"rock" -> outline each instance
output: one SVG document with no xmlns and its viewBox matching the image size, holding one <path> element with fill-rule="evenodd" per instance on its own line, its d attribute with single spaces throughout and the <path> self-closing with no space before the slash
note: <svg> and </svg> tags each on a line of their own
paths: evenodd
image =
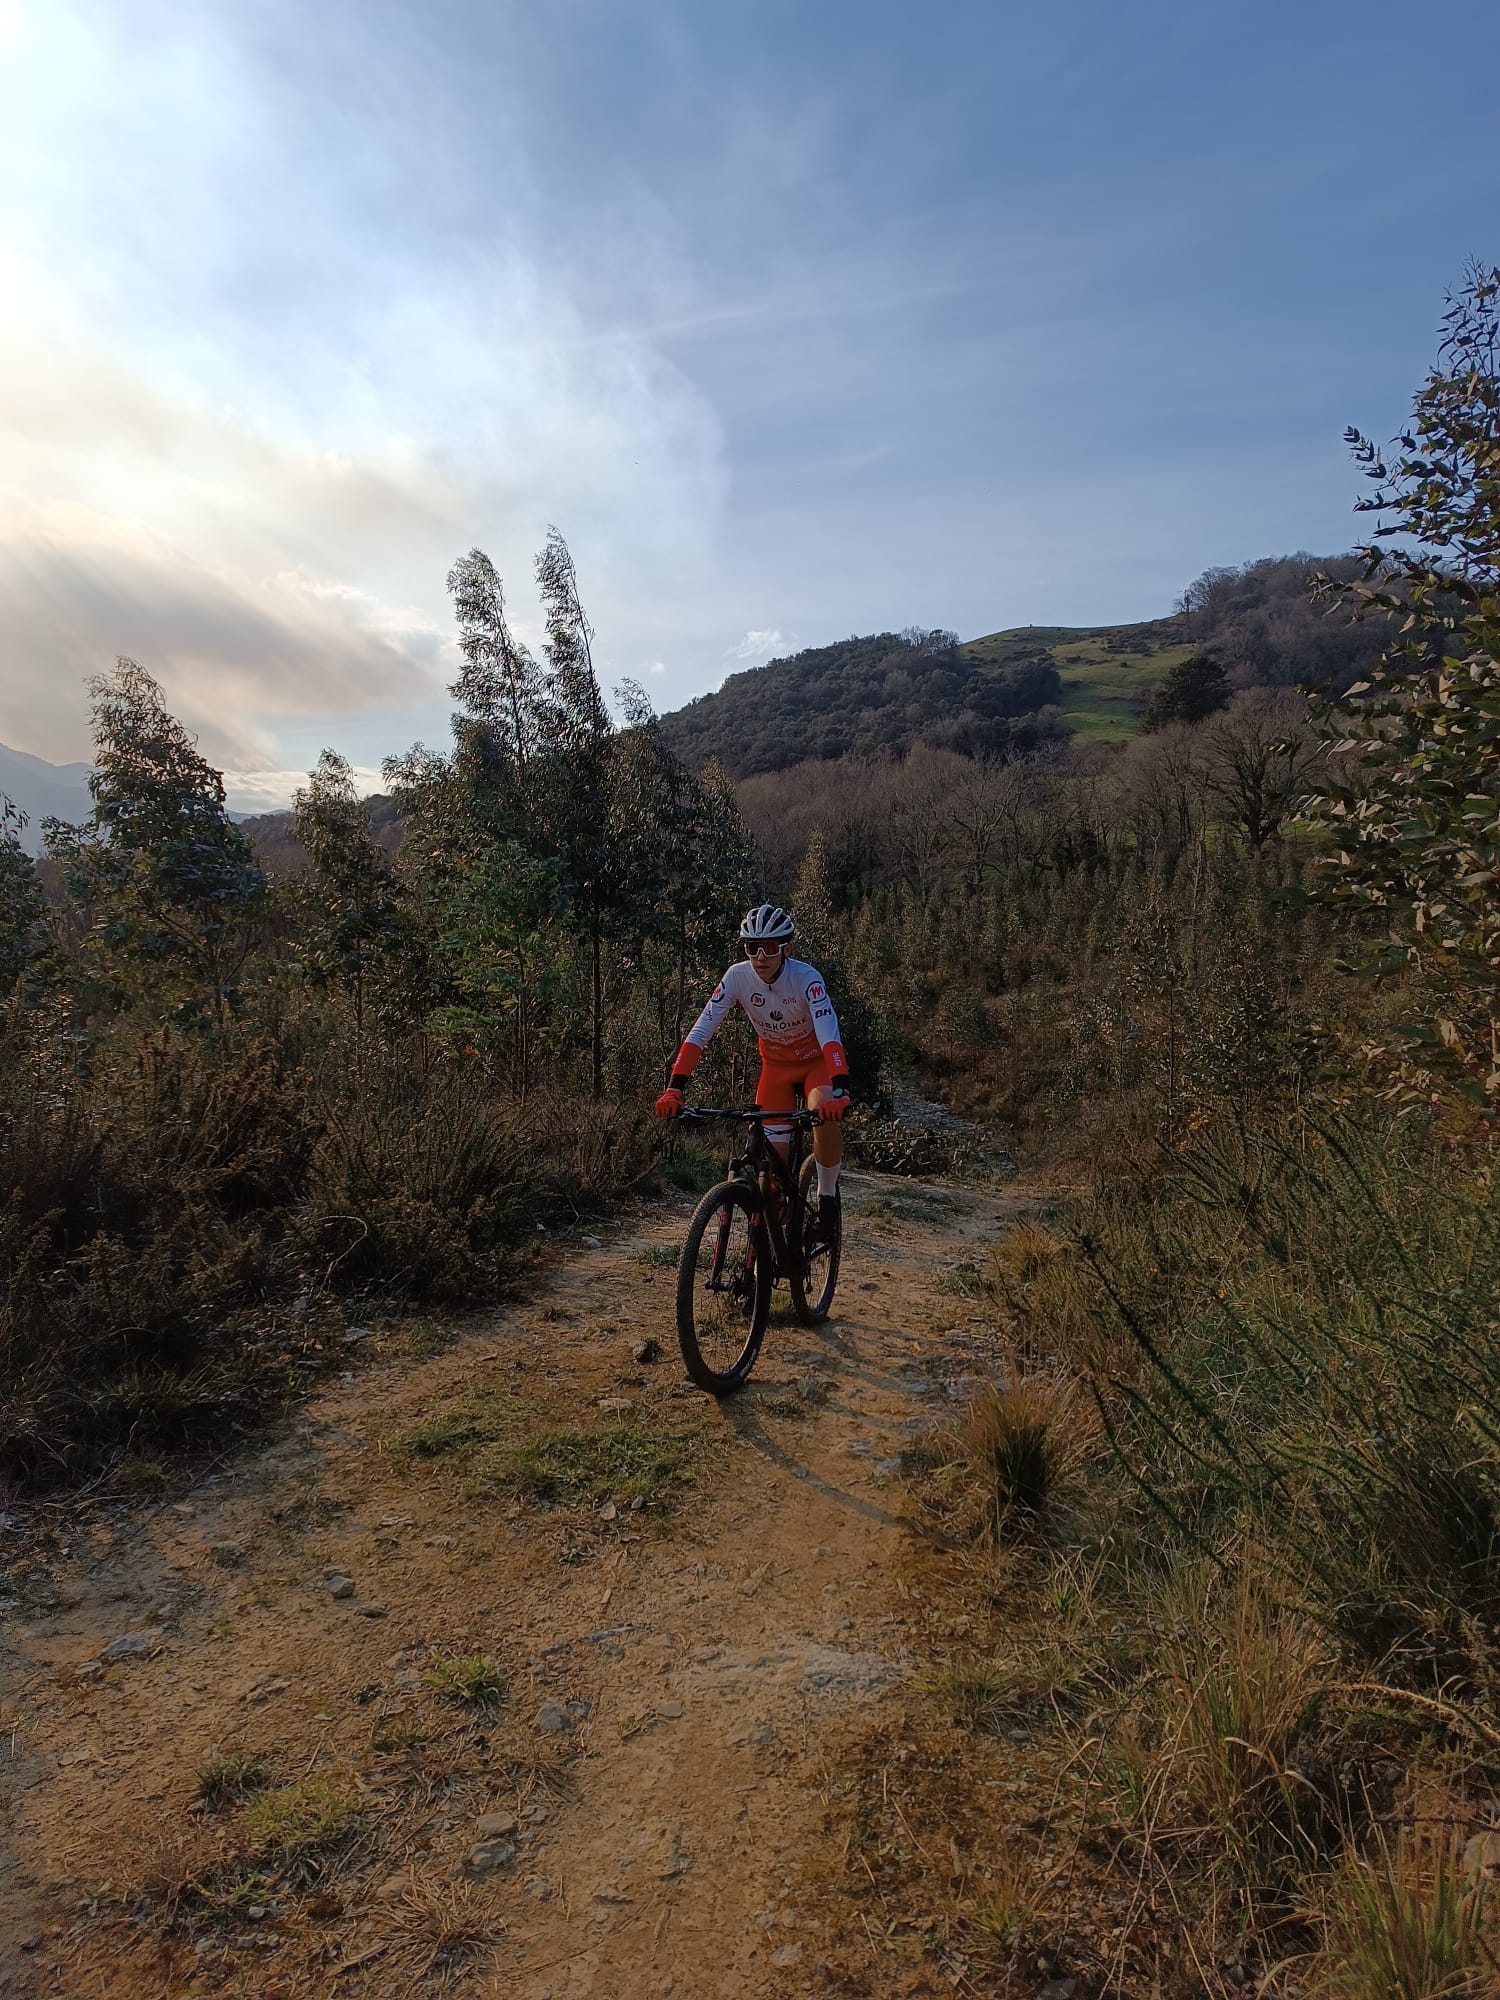
<svg viewBox="0 0 1500 2000">
<path fill-rule="evenodd" d="M 387 1901 L 398 1899 L 404 1892 L 407 1886 L 407 1878 L 400 1875 L 393 1875 L 385 1880 L 373 1893 L 376 1900 Z"/>
<path fill-rule="evenodd" d="M 542 1876 L 533 1874 L 525 1878 L 523 1885 L 526 1894 L 541 1902 L 551 1901 L 553 1893 L 552 1885 Z"/>
<path fill-rule="evenodd" d="M 598 1399 L 597 1407 L 608 1414 L 621 1415 L 629 1412 L 634 1406 L 633 1399 L 619 1396 L 606 1396 Z"/>
<path fill-rule="evenodd" d="M 591 1702 L 585 1698 L 579 1697 L 569 1700 L 566 1704 L 567 1713 L 579 1724 L 591 1715 Z"/>
<path fill-rule="evenodd" d="M 849 1698 L 867 1694 L 883 1688 L 896 1676 L 895 1670 L 881 1655 L 850 1653 L 838 1648 L 827 1646 L 815 1650 L 807 1660 L 801 1679 L 803 1692 Z"/>
<path fill-rule="evenodd" d="M 855 1437 L 847 1442 L 846 1449 L 850 1454 L 855 1455 L 867 1456 L 871 1453 L 872 1447 L 868 1439 Z"/>
<path fill-rule="evenodd" d="M 604 1247 L 602 1239 L 596 1236 L 585 1234 L 581 1239 L 584 1245 L 593 1249 L 600 1249 Z"/>
<path fill-rule="evenodd" d="M 537 1713 L 534 1726 L 541 1732 L 554 1734 L 566 1732 L 573 1727 L 572 1719 L 565 1708 L 555 1700 L 548 1700 L 542 1704 Z"/>
<path fill-rule="evenodd" d="M 326 1579 L 326 1587 L 331 1597 L 336 1600 L 348 1599 L 354 1595 L 356 1587 L 353 1578 L 343 1573 L 332 1573 Z"/>
<path fill-rule="evenodd" d="M 606 1882 L 597 1886 L 593 1893 L 593 1901 L 597 1904 L 612 1906 L 628 1905 L 633 1899 L 615 1883 Z"/>
<path fill-rule="evenodd" d="M 673 1698 L 661 1701 L 655 1704 L 655 1713 L 664 1720 L 679 1720 L 685 1713 L 684 1703 L 680 1700 Z"/>
<path fill-rule="evenodd" d="M 662 1349 L 656 1338 L 648 1337 L 636 1345 L 633 1350 L 633 1358 L 637 1363 L 648 1364 L 660 1360 Z"/>
<path fill-rule="evenodd" d="M 113 1662 L 129 1658 L 149 1657 L 159 1649 L 161 1642 L 159 1635 L 142 1631 L 134 1631 L 119 1636 L 103 1648 L 100 1657 L 104 1662 Z"/>
<path fill-rule="evenodd" d="M 372 1329 L 361 1327 L 347 1329 L 342 1338 L 345 1345 L 357 1343 L 373 1337 Z"/>
<path fill-rule="evenodd" d="M 356 1616 L 363 1618 L 384 1618 L 386 1614 L 384 1604 L 356 1604 L 354 1608 Z"/>
<path fill-rule="evenodd" d="M 1073 2000 L 1078 1988 L 1079 1981 L 1075 1976 L 1048 1980 L 1038 1991 L 1037 2000 Z"/>
<path fill-rule="evenodd" d="M 630 1506 L 630 1511 L 634 1513 L 642 1511 L 645 1505 L 645 1496 L 638 1494 L 631 1499 Z"/>
<path fill-rule="evenodd" d="M 524 1810 L 522 1817 L 528 1824 L 534 1827 L 544 1823 L 549 1819 L 549 1814 L 546 1808 L 539 1806 L 531 1806 Z"/>
<path fill-rule="evenodd" d="M 780 1968 L 788 1968 L 798 1964 L 803 1954 L 803 1945 L 794 1942 L 781 1946 L 772 1954 L 771 1963 Z"/>
<path fill-rule="evenodd" d="M 502 1809 L 482 1815 L 476 1822 L 474 1832 L 477 1841 L 501 1840 L 514 1836 L 518 1828 L 518 1821 L 514 1814 Z"/>
<path fill-rule="evenodd" d="M 478 1841 L 464 1853 L 460 1866 L 463 1873 L 471 1877 L 492 1874 L 514 1863 L 517 1851 L 511 1842 L 498 1838 Z"/>
<path fill-rule="evenodd" d="M 618 1514 L 618 1509 L 614 1501 L 610 1499 L 605 1501 L 600 1510 L 600 1519 L 606 1521 L 612 1521 L 616 1519 Z"/>
<path fill-rule="evenodd" d="M 83 1663 L 75 1670 L 75 1680 L 85 1683 L 98 1678 L 104 1671 L 102 1660 L 94 1659 Z"/>
<path fill-rule="evenodd" d="M 901 1459 L 899 1455 L 877 1461 L 874 1470 L 878 1476 L 890 1476 L 900 1471 L 901 1467 Z"/>
</svg>

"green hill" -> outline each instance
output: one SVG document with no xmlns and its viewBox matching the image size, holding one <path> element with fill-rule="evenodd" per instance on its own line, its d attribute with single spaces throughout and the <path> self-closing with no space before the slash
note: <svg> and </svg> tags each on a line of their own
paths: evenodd
<svg viewBox="0 0 1500 2000">
<path fill-rule="evenodd" d="M 1000 632 L 967 642 L 959 651 L 987 669 L 1004 670 L 1017 660 L 1043 655 L 1058 669 L 1062 718 L 1076 740 L 1113 743 L 1133 735 L 1151 689 L 1172 666 L 1199 648 L 1184 635 L 1182 619 L 1173 617 L 1129 625 L 1075 628 L 1029 626 Z"/>
<path fill-rule="evenodd" d="M 1008 754 L 1064 732 L 1057 710 L 1063 693 L 1057 668 L 1041 644 L 1008 646 L 1002 659 L 963 647 L 953 633 L 914 629 L 849 638 L 729 676 L 719 689 L 660 719 L 664 736 L 693 769 L 716 758 L 735 779 L 781 769 L 804 760 L 903 753 L 921 743 L 970 755 Z"/>
</svg>

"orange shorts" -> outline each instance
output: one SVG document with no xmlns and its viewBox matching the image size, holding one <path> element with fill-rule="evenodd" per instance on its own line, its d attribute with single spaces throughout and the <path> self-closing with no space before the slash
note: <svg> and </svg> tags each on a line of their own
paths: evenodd
<svg viewBox="0 0 1500 2000">
<path fill-rule="evenodd" d="M 830 1087 L 832 1081 L 824 1054 L 820 1052 L 811 1062 L 790 1064 L 775 1062 L 764 1056 L 754 1101 L 763 1111 L 788 1112 L 797 1108 L 797 1091 L 801 1091 L 804 1103 L 813 1089 Z"/>
</svg>

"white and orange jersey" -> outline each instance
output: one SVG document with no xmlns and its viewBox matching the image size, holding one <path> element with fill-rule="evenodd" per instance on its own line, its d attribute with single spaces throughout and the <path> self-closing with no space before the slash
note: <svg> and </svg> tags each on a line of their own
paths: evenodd
<svg viewBox="0 0 1500 2000">
<path fill-rule="evenodd" d="M 837 1018 L 822 975 L 811 964 L 786 957 L 773 983 L 763 982 L 749 960 L 739 960 L 726 971 L 683 1044 L 683 1052 L 704 1050 L 730 1011 L 738 1004 L 756 1028 L 762 1060 L 789 1065 L 812 1062 L 826 1049 L 836 1054 L 829 1067 L 835 1075 L 846 1070 Z M 696 1052 L 685 1066 L 679 1055 L 678 1070 L 696 1063 Z"/>
</svg>

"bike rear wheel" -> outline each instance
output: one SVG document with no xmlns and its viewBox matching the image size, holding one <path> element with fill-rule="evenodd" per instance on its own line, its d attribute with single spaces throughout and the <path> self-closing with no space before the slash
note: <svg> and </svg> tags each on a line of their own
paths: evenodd
<svg viewBox="0 0 1500 2000">
<path fill-rule="evenodd" d="M 742 1183 L 728 1180 L 707 1192 L 690 1221 L 679 1263 L 677 1293 L 677 1327 L 683 1357 L 690 1379 L 709 1393 L 722 1397 L 740 1386 L 749 1375 L 759 1351 L 770 1309 L 772 1271 L 757 1195 Z"/>
<path fill-rule="evenodd" d="M 842 1224 L 840 1203 L 831 1242 L 817 1244 L 811 1255 L 792 1259 L 793 1268 L 787 1275 L 794 1310 L 802 1324 L 815 1325 L 827 1319 L 834 1297 L 840 1268 Z M 814 1230 L 818 1204 L 815 1160 L 810 1157 L 803 1162 L 799 1175 L 799 1188 L 804 1204 L 804 1229 Z"/>
</svg>

